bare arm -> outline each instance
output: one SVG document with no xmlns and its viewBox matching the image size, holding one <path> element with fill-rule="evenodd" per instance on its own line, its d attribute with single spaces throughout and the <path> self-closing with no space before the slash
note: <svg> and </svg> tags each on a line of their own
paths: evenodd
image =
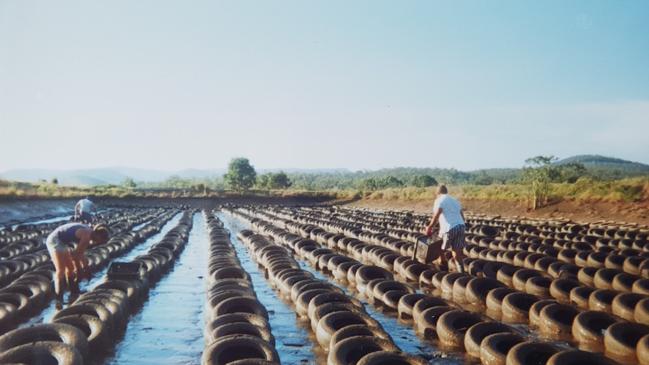
<svg viewBox="0 0 649 365">
<path fill-rule="evenodd" d="M 442 212 L 442 208 L 441 207 L 437 209 L 432 217 L 430 222 L 427 227 L 427 229 L 429 229 L 435 226 Z"/>
<path fill-rule="evenodd" d="M 79 242 L 75 251 L 76 256 L 77 255 L 83 255 L 88 247 L 90 246 L 91 236 L 90 230 L 80 229 L 74 234 L 79 238 Z"/>
</svg>

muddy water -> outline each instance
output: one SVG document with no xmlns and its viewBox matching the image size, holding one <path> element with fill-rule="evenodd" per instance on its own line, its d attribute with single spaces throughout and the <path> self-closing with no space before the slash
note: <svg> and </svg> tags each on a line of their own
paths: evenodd
<svg viewBox="0 0 649 365">
<path fill-rule="evenodd" d="M 114 355 L 106 360 L 106 364 L 199 364 L 204 345 L 203 331 L 204 325 L 203 313 L 205 297 L 204 277 L 207 271 L 207 259 L 208 239 L 206 222 L 201 213 L 193 217 L 193 227 L 186 247 L 177 260 L 172 270 L 150 291 L 149 296 L 142 309 L 131 318 L 123 338 L 116 347 Z"/>
<path fill-rule="evenodd" d="M 160 232 L 152 236 L 142 243 L 138 245 L 124 256 L 113 259 L 119 261 L 128 261 L 141 254 L 146 253 L 153 244 L 159 242 L 167 232 L 177 225 L 181 215 L 180 213 L 175 216 L 162 227 Z M 49 322 L 56 312 L 56 301 L 51 301 L 48 306 L 37 316 L 32 318 L 27 322 L 21 325 L 20 327 L 30 326 L 31 325 L 44 322 Z M 80 289 L 83 291 L 87 291 L 93 288 L 103 281 L 104 277 L 108 269 L 108 265 L 100 271 L 94 274 L 89 281 L 85 281 L 80 284 Z M 69 298 L 66 293 L 65 303 L 69 303 Z"/>
<path fill-rule="evenodd" d="M 324 363 L 324 356 L 309 337 L 309 333 L 304 325 L 298 322 L 295 313 L 287 303 L 283 302 L 269 285 L 260 271 L 256 263 L 252 261 L 244 245 L 237 240 L 236 236 L 241 230 L 250 228 L 249 224 L 228 214 L 219 213 L 218 217 L 224 222 L 226 228 L 231 232 L 232 240 L 243 268 L 250 274 L 255 290 L 260 302 L 265 306 L 269 313 L 271 329 L 276 341 L 276 348 L 282 364 L 319 364 Z"/>
</svg>

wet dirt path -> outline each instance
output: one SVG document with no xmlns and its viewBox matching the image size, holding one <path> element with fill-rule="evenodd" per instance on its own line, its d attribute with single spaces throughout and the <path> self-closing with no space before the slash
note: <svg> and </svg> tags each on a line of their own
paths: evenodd
<svg viewBox="0 0 649 365">
<path fill-rule="evenodd" d="M 158 284 L 150 291 L 148 300 L 144 304 L 143 308 L 130 319 L 124 337 L 116 347 L 114 355 L 106 360 L 105 364 L 199 364 L 204 345 L 203 331 L 204 325 L 203 313 L 205 298 L 205 289 L 204 276 L 207 271 L 207 251 L 209 244 L 205 219 L 200 212 L 193 216 L 193 225 L 186 248 L 180 255 L 172 270 L 162 278 Z"/>
</svg>

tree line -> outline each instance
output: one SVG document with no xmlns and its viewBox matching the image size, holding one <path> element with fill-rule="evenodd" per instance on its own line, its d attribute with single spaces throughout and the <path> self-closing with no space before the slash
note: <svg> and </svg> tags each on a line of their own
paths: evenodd
<svg viewBox="0 0 649 365">
<path fill-rule="evenodd" d="M 374 191 L 389 188 L 414 187 L 427 187 L 436 186 L 441 183 L 453 185 L 525 184 L 530 186 L 531 196 L 542 206 L 547 199 L 546 192 L 550 183 L 573 183 L 582 178 L 589 178 L 595 180 L 612 179 L 611 170 L 604 173 L 599 169 L 591 169 L 578 162 L 572 162 L 557 164 L 557 158 L 553 156 L 537 156 L 526 160 L 526 165 L 521 169 L 485 169 L 473 171 L 461 171 L 454 169 L 402 167 L 369 171 L 355 171 L 337 170 L 317 172 L 270 172 L 259 175 L 249 160 L 243 157 L 233 158 L 228 165 L 227 173 L 220 177 L 189 179 L 173 176 L 162 182 L 156 183 L 136 183 L 131 179 L 127 179 L 122 186 L 132 189 L 136 187 L 143 188 L 179 189 L 196 191 L 225 190 L 245 191 L 250 189 L 271 190 L 289 189 L 318 191 L 331 190 L 353 190 Z"/>
</svg>

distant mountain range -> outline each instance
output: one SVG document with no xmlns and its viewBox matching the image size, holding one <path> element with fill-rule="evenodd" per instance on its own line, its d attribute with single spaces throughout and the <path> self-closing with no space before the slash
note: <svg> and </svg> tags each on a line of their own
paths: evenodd
<svg viewBox="0 0 649 365">
<path fill-rule="evenodd" d="M 56 177 L 61 185 L 74 186 L 89 186 L 115 184 L 121 184 L 126 178 L 131 178 L 136 181 L 159 182 L 164 180 L 171 176 L 175 175 L 184 178 L 203 178 L 221 175 L 226 170 L 207 170 L 189 169 L 177 171 L 166 171 L 150 169 L 129 168 L 121 167 L 116 167 L 112 168 L 105 168 L 70 170 L 32 169 L 15 169 L 0 173 L 0 178 L 8 180 L 27 182 L 37 182 L 43 179 L 49 181 Z"/>
<path fill-rule="evenodd" d="M 60 185 L 71 186 L 91 186 L 115 184 L 122 184 L 127 178 L 131 178 L 138 182 L 150 182 L 154 183 L 163 181 L 172 176 L 177 176 L 184 179 L 194 178 L 198 179 L 215 178 L 223 175 L 227 169 L 185 169 L 177 171 L 165 171 L 161 170 L 121 167 L 68 170 L 40 169 L 13 169 L 0 173 L 0 179 L 33 183 L 42 180 L 50 181 L 55 177 Z M 345 169 L 258 169 L 259 173 L 282 170 L 288 173 L 308 173 L 331 172 L 349 172 Z"/>
<path fill-rule="evenodd" d="M 596 170 L 600 170 L 617 171 L 624 174 L 635 175 L 649 174 L 649 165 L 638 162 L 636 162 L 615 158 L 598 155 L 579 155 L 563 159 L 557 162 L 557 164 L 580 163 L 589 169 Z"/>
<path fill-rule="evenodd" d="M 193 178 L 203 179 L 220 177 L 225 173 L 227 169 L 187 169 L 176 171 L 168 171 L 149 169 L 118 167 L 105 168 L 69 170 L 35 169 L 18 169 L 10 170 L 0 173 L 0 179 L 27 182 L 37 182 L 42 179 L 49 181 L 56 177 L 61 185 L 72 186 L 90 186 L 114 184 L 121 184 L 126 178 L 131 178 L 138 182 L 160 182 L 172 176 L 188 179 Z M 603 170 L 619 176 L 633 176 L 649 174 L 649 165 L 616 158 L 594 155 L 579 155 L 560 160 L 556 164 L 564 164 L 576 162 L 583 164 L 586 168 L 594 170 Z M 288 173 L 315 174 L 330 173 L 345 174 L 353 172 L 347 169 L 304 169 L 292 168 L 278 169 L 258 169 L 259 173 L 282 170 Z M 495 171 L 506 172 L 514 175 L 519 169 L 484 169 L 485 172 Z M 385 169 L 388 174 L 399 170 L 399 168 Z"/>
</svg>

